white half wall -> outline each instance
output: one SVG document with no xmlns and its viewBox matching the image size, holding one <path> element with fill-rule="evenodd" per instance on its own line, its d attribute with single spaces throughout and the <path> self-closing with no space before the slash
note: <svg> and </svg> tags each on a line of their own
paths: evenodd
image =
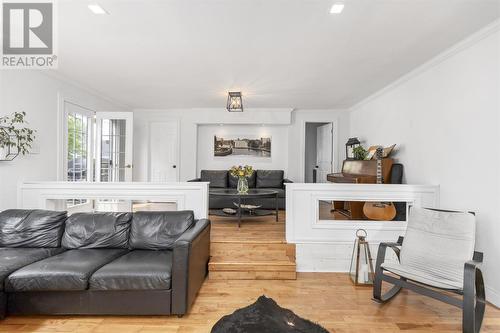
<svg viewBox="0 0 500 333">
<path fill-rule="evenodd" d="M 293 183 L 286 185 L 286 203 L 287 207 L 286 222 L 286 242 L 296 244 L 297 271 L 306 272 L 344 272 L 349 271 L 356 231 L 360 229 L 366 230 L 372 256 L 375 261 L 378 245 L 382 242 L 395 242 L 399 236 L 403 236 L 407 226 L 407 221 L 327 220 L 320 220 L 319 201 L 373 201 L 406 202 L 410 205 L 425 207 L 435 207 L 439 205 L 439 186 L 433 185 L 349 184 L 339 184 L 327 183 L 307 184 Z"/>
<path fill-rule="evenodd" d="M 405 177 L 408 183 L 425 183 L 440 184 L 441 208 L 475 211 L 477 215 L 477 249 L 485 254 L 484 269 L 488 300 L 500 307 L 500 243 L 498 239 L 500 232 L 500 215 L 498 211 L 500 200 L 500 120 L 500 25 L 497 21 L 395 83 L 352 109 L 350 123 L 350 134 L 364 139 L 367 145 L 380 144 L 387 145 L 396 143 L 399 147 L 396 157 L 405 167 Z"/>
<path fill-rule="evenodd" d="M 243 165 L 247 164 L 253 166 L 255 170 L 259 169 L 284 170 L 286 177 L 288 165 L 288 126 L 282 125 L 198 125 L 198 132 L 197 159 L 197 176 L 202 169 L 215 170 L 226 170 L 235 165 Z M 214 157 L 214 135 L 225 137 L 229 136 L 234 137 L 238 136 L 243 137 L 249 135 L 253 137 L 271 137 L 271 157 L 258 157 L 247 155 L 218 157 Z"/>
<path fill-rule="evenodd" d="M 17 207 L 16 196 L 18 184 L 28 180 L 57 180 L 57 163 L 58 140 L 57 136 L 59 97 L 61 96 L 68 100 L 95 111 L 118 111 L 124 109 L 119 105 L 61 79 L 48 75 L 41 71 L 29 70 L 0 70 L 0 116 L 7 115 L 17 111 L 25 111 L 27 115 L 27 120 L 32 128 L 37 130 L 33 153 L 25 156 L 19 156 L 11 162 L 0 162 L 0 210 Z"/>
<path fill-rule="evenodd" d="M 19 185 L 18 192 L 18 200 L 20 208 L 31 209 L 49 209 L 56 210 L 65 209 L 65 200 L 69 198 L 82 199 L 90 199 L 97 200 L 101 199 L 134 200 L 175 203 L 177 210 L 192 210 L 196 219 L 208 218 L 208 183 L 204 182 L 166 183 L 115 182 L 26 182 Z"/>
</svg>

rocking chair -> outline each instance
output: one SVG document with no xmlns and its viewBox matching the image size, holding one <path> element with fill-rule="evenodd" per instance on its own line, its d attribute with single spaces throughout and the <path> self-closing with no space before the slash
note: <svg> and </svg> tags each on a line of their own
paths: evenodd
<svg viewBox="0 0 500 333">
<path fill-rule="evenodd" d="M 438 300 L 462 309 L 462 321 L 463 333 L 479 333 L 485 310 L 485 291 L 483 277 L 480 268 L 483 258 L 483 253 L 474 251 L 475 241 L 475 217 L 474 213 L 448 211 L 411 207 L 408 226 L 405 237 L 399 237 L 397 243 L 381 243 L 378 250 L 373 293 L 374 300 L 380 303 L 385 303 L 397 295 L 403 287 L 418 293 Z M 399 262 L 391 261 L 385 261 L 387 248 L 391 248 L 396 254 Z M 382 294 L 382 281 L 394 285 L 386 293 Z M 449 292 L 463 296 L 456 297 Z"/>
</svg>

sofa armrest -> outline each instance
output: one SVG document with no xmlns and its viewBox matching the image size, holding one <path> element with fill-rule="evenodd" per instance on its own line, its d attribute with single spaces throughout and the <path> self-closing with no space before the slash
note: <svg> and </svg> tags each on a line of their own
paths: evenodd
<svg viewBox="0 0 500 333">
<path fill-rule="evenodd" d="M 189 180 L 186 182 L 201 182 L 201 178 L 196 178 L 194 179 Z"/>
<path fill-rule="evenodd" d="M 172 314 L 182 315 L 187 313 L 207 275 L 208 271 L 208 263 L 210 255 L 210 221 L 206 219 L 201 219 L 196 222 L 194 226 L 181 235 L 174 244 L 173 251 L 172 284 Z"/>
<path fill-rule="evenodd" d="M 292 183 L 294 182 L 286 178 L 284 178 L 283 181 L 283 189 L 287 188 L 286 187 L 285 183 L 286 184 L 288 183 Z"/>
</svg>

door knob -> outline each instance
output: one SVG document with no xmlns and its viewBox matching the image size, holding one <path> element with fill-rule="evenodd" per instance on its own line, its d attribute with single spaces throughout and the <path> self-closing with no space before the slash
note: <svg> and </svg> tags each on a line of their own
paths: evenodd
<svg viewBox="0 0 500 333">
<path fill-rule="evenodd" d="M 128 164 L 124 167 L 127 168 L 132 168 L 132 165 L 130 164 Z"/>
<path fill-rule="evenodd" d="M 171 166 L 175 169 L 176 167 L 176 165 Z"/>
</svg>

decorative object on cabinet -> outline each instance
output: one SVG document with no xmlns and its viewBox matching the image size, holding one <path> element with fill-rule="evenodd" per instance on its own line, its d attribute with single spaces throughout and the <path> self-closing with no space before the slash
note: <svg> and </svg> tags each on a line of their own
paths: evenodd
<svg viewBox="0 0 500 333">
<path fill-rule="evenodd" d="M 354 149 L 359 146 L 361 145 L 361 143 L 357 137 L 352 137 L 354 138 L 349 138 L 345 145 L 346 147 L 346 159 L 354 159 Z"/>
</svg>

